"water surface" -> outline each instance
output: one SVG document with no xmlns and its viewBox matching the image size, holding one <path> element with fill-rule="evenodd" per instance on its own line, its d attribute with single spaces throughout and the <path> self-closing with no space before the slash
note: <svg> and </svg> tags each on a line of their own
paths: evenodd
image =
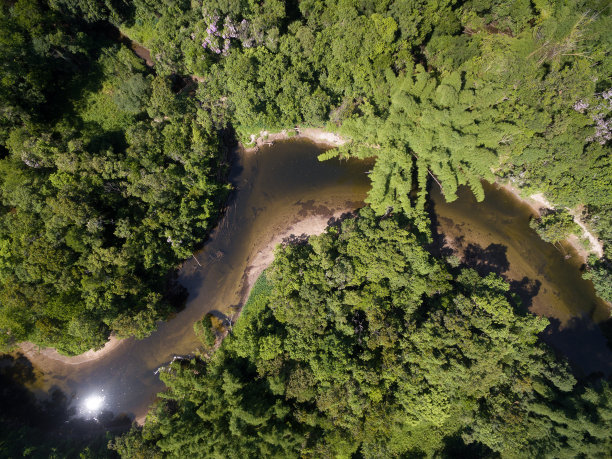
<svg viewBox="0 0 612 459">
<path fill-rule="evenodd" d="M 456 201 L 449 203 L 445 201 L 437 185 L 432 186 L 431 193 L 433 216 L 443 247 L 441 252 L 450 254 L 450 249 L 459 254 L 467 265 L 475 268 L 483 275 L 494 272 L 503 276 L 520 296 L 525 307 L 535 314 L 549 317 L 551 324 L 541 338 L 561 354 L 567 357 L 578 375 L 586 375 L 593 372 L 602 371 L 608 374 L 612 373 L 612 352 L 601 330 L 597 324 L 610 318 L 610 308 L 608 304 L 596 296 L 592 283 L 582 278 L 581 270 L 583 261 L 575 250 L 567 243 L 552 244 L 542 241 L 535 231 L 529 227 L 529 221 L 534 215 L 532 208 L 519 200 L 511 193 L 492 184 L 483 183 L 486 197 L 483 202 L 478 203 L 468 187 L 461 187 Z"/>
<path fill-rule="evenodd" d="M 179 281 L 190 291 L 186 307 L 171 320 L 159 324 L 158 330 L 146 339 L 140 341 L 129 339 L 101 358 L 77 365 L 69 365 L 40 356 L 31 360 L 44 374 L 38 388 L 44 391 L 54 386 L 75 397 L 75 403 L 81 404 L 94 395 L 104 395 L 105 408 L 116 413 L 125 412 L 138 418 L 142 417 L 155 396 L 164 386 L 154 372 L 177 355 L 189 354 L 199 345 L 193 330 L 193 323 L 211 311 L 220 316 L 234 314 L 244 294 L 244 273 L 251 260 L 279 234 L 291 229 L 296 223 L 313 216 L 323 217 L 325 221 L 335 215 L 361 207 L 369 186 L 367 172 L 372 164 L 355 160 L 345 161 L 335 160 L 319 162 L 316 157 L 322 150 L 311 142 L 301 140 L 278 143 L 273 147 L 262 147 L 258 153 L 239 154 L 230 173 L 230 181 L 236 189 L 228 203 L 227 212 L 211 235 L 203 250 L 196 254 L 198 261 L 188 260 L 180 270 Z"/>
<path fill-rule="evenodd" d="M 328 218 L 343 211 L 360 207 L 369 187 L 367 173 L 372 163 L 332 160 L 321 163 L 315 158 L 321 151 L 315 144 L 302 140 L 294 140 L 263 148 L 257 153 L 239 155 L 231 171 L 230 179 L 236 189 L 229 202 L 227 212 L 195 260 L 188 260 L 180 271 L 180 282 L 190 291 L 186 307 L 172 319 L 159 325 L 159 330 L 143 341 L 129 339 L 99 359 L 78 365 L 67 365 L 41 356 L 33 358 L 33 363 L 44 373 L 39 385 L 41 391 L 56 386 L 75 398 L 75 404 L 82 404 L 91 395 L 103 395 L 105 409 L 141 418 L 163 385 L 153 372 L 177 355 L 190 354 L 198 344 L 191 325 L 210 310 L 221 317 L 234 315 L 245 293 L 245 272 L 254 259 L 277 235 L 292 229 L 298 222 L 313 216 Z M 468 264 L 484 272 L 496 272 L 506 277 L 523 298 L 525 306 L 532 311 L 552 318 L 552 325 L 543 337 L 559 351 L 571 357 L 578 371 L 585 374 L 598 370 L 612 372 L 612 355 L 600 330 L 592 323 L 608 317 L 607 306 L 596 297 L 591 283 L 582 279 L 579 271 L 580 261 L 568 246 L 563 248 L 570 256 L 567 260 L 560 250 L 542 241 L 528 225 L 531 209 L 506 192 L 487 184 L 485 201 L 477 204 L 468 189 L 460 190 L 459 199 L 453 203 L 446 203 L 437 189 L 432 188 L 432 209 L 441 240 L 446 239 L 440 250 L 456 249 Z"/>
</svg>

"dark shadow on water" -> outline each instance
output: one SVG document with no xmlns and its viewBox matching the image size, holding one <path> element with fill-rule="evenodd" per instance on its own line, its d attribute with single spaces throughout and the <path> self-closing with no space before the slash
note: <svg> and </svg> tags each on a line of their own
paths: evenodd
<svg viewBox="0 0 612 459">
<path fill-rule="evenodd" d="M 486 276 L 491 273 L 501 275 L 509 270 L 510 265 L 507 256 L 507 247 L 501 244 L 491 243 L 485 249 L 476 244 L 469 243 L 464 252 L 464 264 L 468 267 L 476 270 L 482 276 Z"/>
<path fill-rule="evenodd" d="M 612 318 L 600 323 L 599 326 L 603 334 L 607 341 L 607 345 L 612 351 Z"/>
<path fill-rule="evenodd" d="M 173 313 L 179 312 L 185 307 L 189 294 L 188 290 L 179 282 L 179 270 L 174 270 L 166 275 L 165 281 L 164 298 L 173 308 Z"/>
<path fill-rule="evenodd" d="M 30 360 L 21 354 L 13 355 L 0 355 L 0 442 L 3 442 L 2 454 L 7 454 L 11 457 L 18 457 L 28 450 L 35 453 L 33 457 L 50 457 L 55 449 L 54 457 L 79 457 L 79 452 L 88 447 L 107 456 L 112 456 L 106 448 L 108 433 L 117 435 L 127 431 L 132 423 L 131 417 L 124 414 L 116 415 L 109 411 L 102 411 L 90 420 L 80 417 L 72 397 L 56 388 L 36 394 L 26 386 L 36 382 L 38 375 Z"/>
<path fill-rule="evenodd" d="M 32 363 L 24 356 L 20 354 L 16 356 L 6 354 L 4 355 L 0 355 L 0 377 L 4 378 L 9 377 L 14 383 L 23 384 L 33 383 L 36 379 L 36 375 Z"/>
<path fill-rule="evenodd" d="M 310 200 L 304 201 L 300 200 L 295 203 L 295 205 L 300 207 L 300 209 L 296 214 L 301 217 L 306 217 L 312 215 L 323 215 L 332 213 L 330 209 L 324 205 L 315 203 L 315 200 Z"/>
<path fill-rule="evenodd" d="M 431 236 L 432 242 L 427 245 L 427 250 L 434 256 L 438 258 L 446 258 L 453 255 L 454 251 L 451 247 L 447 245 L 444 233 L 439 231 L 440 227 L 439 218 L 435 210 L 435 204 L 433 200 L 429 199 L 426 206 L 427 213 L 430 220 Z"/>
<path fill-rule="evenodd" d="M 229 316 L 217 310 L 212 310 L 206 314 L 210 315 L 218 319 L 224 327 L 230 327 L 233 325 L 232 318 Z M 239 308 L 239 305 L 232 305 L 233 308 Z"/>
<path fill-rule="evenodd" d="M 492 273 L 504 278 L 510 285 L 508 299 L 517 305 L 516 311 L 521 314 L 528 314 L 534 298 L 539 292 L 542 284 L 540 280 L 523 277 L 520 281 L 508 279 L 506 275 L 510 268 L 510 264 L 507 255 L 508 247 L 498 243 L 492 243 L 485 247 L 472 243 L 465 245 L 465 237 L 461 235 L 456 237 L 449 243 L 447 236 L 440 229 L 440 220 L 445 217 L 439 217 L 435 211 L 435 204 L 431 199 L 428 204 L 428 213 L 431 220 L 431 235 L 432 241 L 427 247 L 429 252 L 435 257 L 447 259 L 453 255 L 462 257 L 459 268 L 470 268 L 475 270 L 479 275 L 484 277 Z"/>
<path fill-rule="evenodd" d="M 533 302 L 533 298 L 538 295 L 542 284 L 540 280 L 532 280 L 525 276 L 520 281 L 516 280 L 509 281 L 510 287 L 510 291 L 518 296 L 521 303 L 520 308 L 520 312 L 524 314 L 527 313 Z"/>
<path fill-rule="evenodd" d="M 576 376 L 580 378 L 585 378 L 593 374 L 600 373 L 606 377 L 612 374 L 612 351 L 608 345 L 608 341 L 601 328 L 588 317 L 573 317 L 562 329 L 559 319 L 550 318 L 550 324 L 541 335 L 541 339 L 552 347 L 558 353 L 567 358 Z"/>
</svg>

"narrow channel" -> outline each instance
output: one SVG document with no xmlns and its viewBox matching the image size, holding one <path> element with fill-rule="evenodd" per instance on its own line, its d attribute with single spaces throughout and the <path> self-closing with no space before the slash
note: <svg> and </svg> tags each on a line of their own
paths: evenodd
<svg viewBox="0 0 612 459">
<path fill-rule="evenodd" d="M 332 160 L 319 163 L 320 147 L 306 140 L 291 140 L 262 148 L 256 153 L 239 153 L 229 177 L 235 189 L 224 216 L 202 250 L 184 264 L 179 273 L 179 280 L 190 292 L 185 308 L 169 321 L 159 324 L 159 330 L 143 341 L 128 339 L 99 359 L 72 366 L 40 355 L 32 357 L 32 363 L 43 373 L 36 388 L 43 393 L 55 386 L 74 399 L 75 406 L 94 394 L 104 397 L 104 409 L 141 419 L 163 386 L 154 371 L 177 355 L 189 354 L 199 345 L 191 327 L 208 311 L 222 317 L 234 317 L 256 269 L 270 257 L 269 248 L 286 236 L 321 231 L 329 219 L 361 206 L 369 188 L 368 171 L 371 167 L 369 162 Z M 553 323 L 543 338 L 571 358 L 579 372 L 603 371 L 611 373 L 612 353 L 595 322 L 608 318 L 607 305 L 596 297 L 592 285 L 581 278 L 578 268 L 580 263 L 574 256 L 567 259 L 555 247 L 540 240 L 528 225 L 531 210 L 506 192 L 491 185 L 486 187 L 486 200 L 477 204 L 468 190 L 462 190 L 456 202 L 448 204 L 437 190 L 432 189 L 432 206 L 442 251 L 454 249 L 478 270 L 505 275 L 524 300 L 524 304 L 533 312 L 551 317 Z M 587 330 L 588 339 L 571 331 L 575 327 Z"/>
</svg>

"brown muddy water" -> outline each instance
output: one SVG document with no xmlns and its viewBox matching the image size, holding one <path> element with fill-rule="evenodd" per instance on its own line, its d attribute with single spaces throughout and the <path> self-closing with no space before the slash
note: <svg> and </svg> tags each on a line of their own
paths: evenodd
<svg viewBox="0 0 612 459">
<path fill-rule="evenodd" d="M 76 365 L 65 364 L 40 355 L 31 359 L 42 375 L 35 389 L 43 393 L 55 386 L 66 393 L 78 409 L 87 400 L 103 400 L 101 409 L 142 418 L 158 392 L 165 388 L 154 371 L 174 358 L 192 352 L 198 345 L 192 325 L 209 311 L 220 317 L 234 317 L 248 288 L 247 274 L 252 266 L 262 263 L 262 251 L 277 240 L 277 236 L 314 230 L 303 223 L 317 220 L 319 227 L 330 218 L 362 206 L 369 184 L 367 173 L 372 163 L 332 160 L 321 163 L 316 159 L 321 149 L 311 142 L 293 140 L 260 149 L 258 153 L 240 153 L 231 171 L 230 179 L 236 190 L 230 200 L 226 214 L 201 251 L 181 268 L 179 280 L 190 291 L 186 307 L 172 319 L 159 325 L 159 329 L 147 339 L 139 341 L 129 339 L 98 359 Z M 459 199 L 453 203 L 446 203 L 437 189 L 432 189 L 432 207 L 434 220 L 440 232 L 438 250 L 446 255 L 454 248 L 467 264 L 483 272 L 497 272 L 508 279 L 531 311 L 551 317 L 552 324 L 542 337 L 573 361 L 576 371 L 585 375 L 593 371 L 612 372 L 612 354 L 596 322 L 609 317 L 606 304 L 596 298 L 591 283 L 581 279 L 579 260 L 569 247 L 562 247 L 570 256 L 567 260 L 559 249 L 540 240 L 528 225 L 531 210 L 508 193 L 488 185 L 484 203 L 476 203 L 468 189 L 461 189 Z"/>
<path fill-rule="evenodd" d="M 54 386 L 74 397 L 77 406 L 92 396 L 104 397 L 104 408 L 117 413 L 124 412 L 139 418 L 146 413 L 147 408 L 164 386 L 154 372 L 177 355 L 189 354 L 199 345 L 193 330 L 193 323 L 211 311 L 220 316 L 233 314 L 241 301 L 245 290 L 245 272 L 258 255 L 276 236 L 295 228 L 299 237 L 305 229 L 297 223 L 315 219 L 323 222 L 346 211 L 361 207 L 369 186 L 367 172 L 372 165 L 355 160 L 318 162 L 317 156 L 322 150 L 313 143 L 305 141 L 287 141 L 268 147 L 261 148 L 258 153 L 239 154 L 230 173 L 230 179 L 236 191 L 230 199 L 226 213 L 195 260 L 188 260 L 180 270 L 179 281 L 190 291 L 186 307 L 172 319 L 159 325 L 158 330 L 145 340 L 128 339 L 99 359 L 75 365 L 65 364 L 40 355 L 30 360 L 44 374 L 37 389 L 45 391 Z"/>
<path fill-rule="evenodd" d="M 612 374 L 612 351 L 598 324 L 610 320 L 610 305 L 596 296 L 592 283 L 582 279 L 581 269 L 583 262 L 577 252 L 566 242 L 555 245 L 542 241 L 534 230 L 529 227 L 529 220 L 534 214 L 532 209 L 509 192 L 493 184 L 483 183 L 486 198 L 479 204 L 466 186 L 459 189 L 457 201 L 449 203 L 445 201 L 437 185 L 431 187 L 431 215 L 438 232 L 438 254 L 447 255 L 453 252 L 468 266 L 473 267 L 483 275 L 494 272 L 505 278 L 520 297 L 525 308 L 534 313 L 548 317 L 551 323 L 542 336 L 543 340 L 552 346 L 556 352 L 567 357 L 578 376 L 584 376 L 599 371 L 608 374 Z"/>
</svg>

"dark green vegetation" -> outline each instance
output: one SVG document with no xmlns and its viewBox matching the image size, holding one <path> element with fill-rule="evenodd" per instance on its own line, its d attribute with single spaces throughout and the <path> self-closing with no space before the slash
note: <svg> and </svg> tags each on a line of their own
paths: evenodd
<svg viewBox="0 0 612 459">
<path fill-rule="evenodd" d="M 494 456 L 604 456 L 610 452 L 611 391 L 605 380 L 579 384 L 537 339 L 547 322 L 524 313 L 502 280 L 443 265 L 422 248 L 429 235 L 425 209 L 427 185 L 440 186 L 448 200 L 455 199 L 458 185 L 469 185 L 478 199 L 483 199 L 482 179 L 503 178 L 530 192 L 542 192 L 559 207 L 584 208 L 584 217 L 606 244 L 604 259 L 590 258 L 588 273 L 603 298 L 612 298 L 612 188 L 610 156 L 612 92 L 612 21 L 606 0 L 414 0 L 306 0 L 297 2 L 236 0 L 20 0 L 0 5 L 0 344 L 4 347 L 26 339 L 71 355 L 101 346 L 112 331 L 119 336 L 145 336 L 172 311 L 171 272 L 202 241 L 214 221 L 225 194 L 219 132 L 230 127 L 243 141 L 258 130 L 327 125 L 352 141 L 326 155 L 376 156 L 368 210 L 308 243 L 282 249 L 227 342 L 208 360 L 177 361 L 161 375 L 168 386 L 143 429 L 116 440 L 115 448 L 126 457 L 153 455 L 243 457 L 443 455 Z M 108 21 L 150 48 L 155 68 L 148 68 L 131 50 L 107 37 Z M 566 213 L 556 212 L 533 224 L 553 243 L 573 229 Z M 209 349 L 217 338 L 209 317 L 195 327 Z"/>
<path fill-rule="evenodd" d="M 581 234 L 580 228 L 574 221 L 572 216 L 566 211 L 556 211 L 547 213 L 536 219 L 530 220 L 530 227 L 534 229 L 543 240 L 547 242 L 554 243 L 564 240 L 571 234 Z"/>
<path fill-rule="evenodd" d="M 484 198 L 480 180 L 501 177 L 532 191 L 542 191 L 559 206 L 583 206 L 586 218 L 606 244 L 606 260 L 591 263 L 590 274 L 603 296 L 609 290 L 612 214 L 609 142 L 610 138 L 612 18 L 606 1 L 467 1 L 310 1 L 284 3 L 279 1 L 114 1 L 22 0 L 2 10 L 2 114 L 0 140 L 4 144 L 2 166 L 2 290 L 0 324 L 2 340 L 9 343 L 26 339 L 73 354 L 102 344 L 112 330 L 120 336 L 146 336 L 169 310 L 163 278 L 206 235 L 224 193 L 220 184 L 218 130 L 231 126 L 243 140 L 260 130 L 326 123 L 353 141 L 330 155 L 377 156 L 369 202 L 380 215 L 391 207 L 417 219 L 421 231 L 425 231 L 426 181 L 433 177 L 451 201 L 459 184 L 468 184 L 479 199 Z M 126 48 L 104 39 L 102 21 L 110 21 L 151 48 L 156 74 Z M 192 75 L 200 82 L 194 100 L 181 86 L 192 82 L 177 75 Z"/>
<path fill-rule="evenodd" d="M 146 337 L 155 327 L 155 322 L 172 312 L 169 272 L 201 242 L 213 223 L 225 193 L 217 132 L 207 119 L 196 117 L 195 101 L 182 94 L 177 95 L 171 78 L 155 75 L 127 48 L 111 41 L 97 28 L 57 12 L 34 0 L 25 0 L 0 7 L 0 60 L 2 64 L 0 136 L 2 155 L 0 162 L 0 343 L 4 346 L 24 340 L 58 348 L 61 353 L 76 354 L 102 346 L 111 332 L 121 336 Z"/>
<path fill-rule="evenodd" d="M 482 279 L 474 270 L 445 267 L 420 246 L 422 242 L 403 216 L 376 217 L 370 208 L 363 209 L 359 218 L 350 218 L 305 244 L 281 247 L 260 288 L 255 291 L 233 331 L 210 361 L 177 361 L 161 375 L 168 388 L 150 414 L 145 427 L 117 440 L 114 447 L 126 458 L 145 452 L 151 456 L 188 457 L 347 457 L 358 454 L 364 457 L 429 456 L 437 454 L 454 457 L 512 456 L 519 450 L 526 457 L 605 457 L 612 447 L 612 433 L 607 426 L 612 418 L 612 390 L 605 381 L 586 387 L 577 384 L 565 365 L 538 341 L 538 335 L 546 326 L 548 320 L 519 312 L 517 300 L 508 290 L 508 284 L 492 274 Z"/>
<path fill-rule="evenodd" d="M 203 319 L 199 321 L 194 324 L 194 331 L 201 343 L 205 350 L 211 349 L 214 345 L 216 341 L 216 335 L 213 327 L 212 318 L 208 313 Z"/>
<path fill-rule="evenodd" d="M 232 0 L 107 2 L 54 0 L 53 6 L 94 19 L 108 18 L 150 48 L 159 75 L 192 74 L 198 78 L 199 119 L 208 121 L 218 128 L 231 125 L 243 141 L 260 131 L 311 125 L 337 130 L 353 141 L 329 155 L 377 156 L 369 202 L 382 215 L 389 207 L 419 218 L 420 230 L 427 228 L 423 210 L 426 198 L 426 181 L 433 177 L 451 201 L 459 184 L 468 184 L 480 200 L 484 194 L 479 180 L 501 178 L 531 192 L 543 192 L 557 207 L 584 208 L 584 218 L 606 244 L 606 263 L 590 267 L 600 273 L 612 257 L 612 186 L 609 144 L 612 134 L 612 60 L 609 54 L 612 44 L 610 6 L 607 0 L 470 1 L 396 0 L 310 0 L 297 2 Z M 604 276 L 591 275 L 602 292 L 612 283 L 609 269 Z M 420 190 L 415 197 L 409 195 L 416 186 Z"/>
</svg>

